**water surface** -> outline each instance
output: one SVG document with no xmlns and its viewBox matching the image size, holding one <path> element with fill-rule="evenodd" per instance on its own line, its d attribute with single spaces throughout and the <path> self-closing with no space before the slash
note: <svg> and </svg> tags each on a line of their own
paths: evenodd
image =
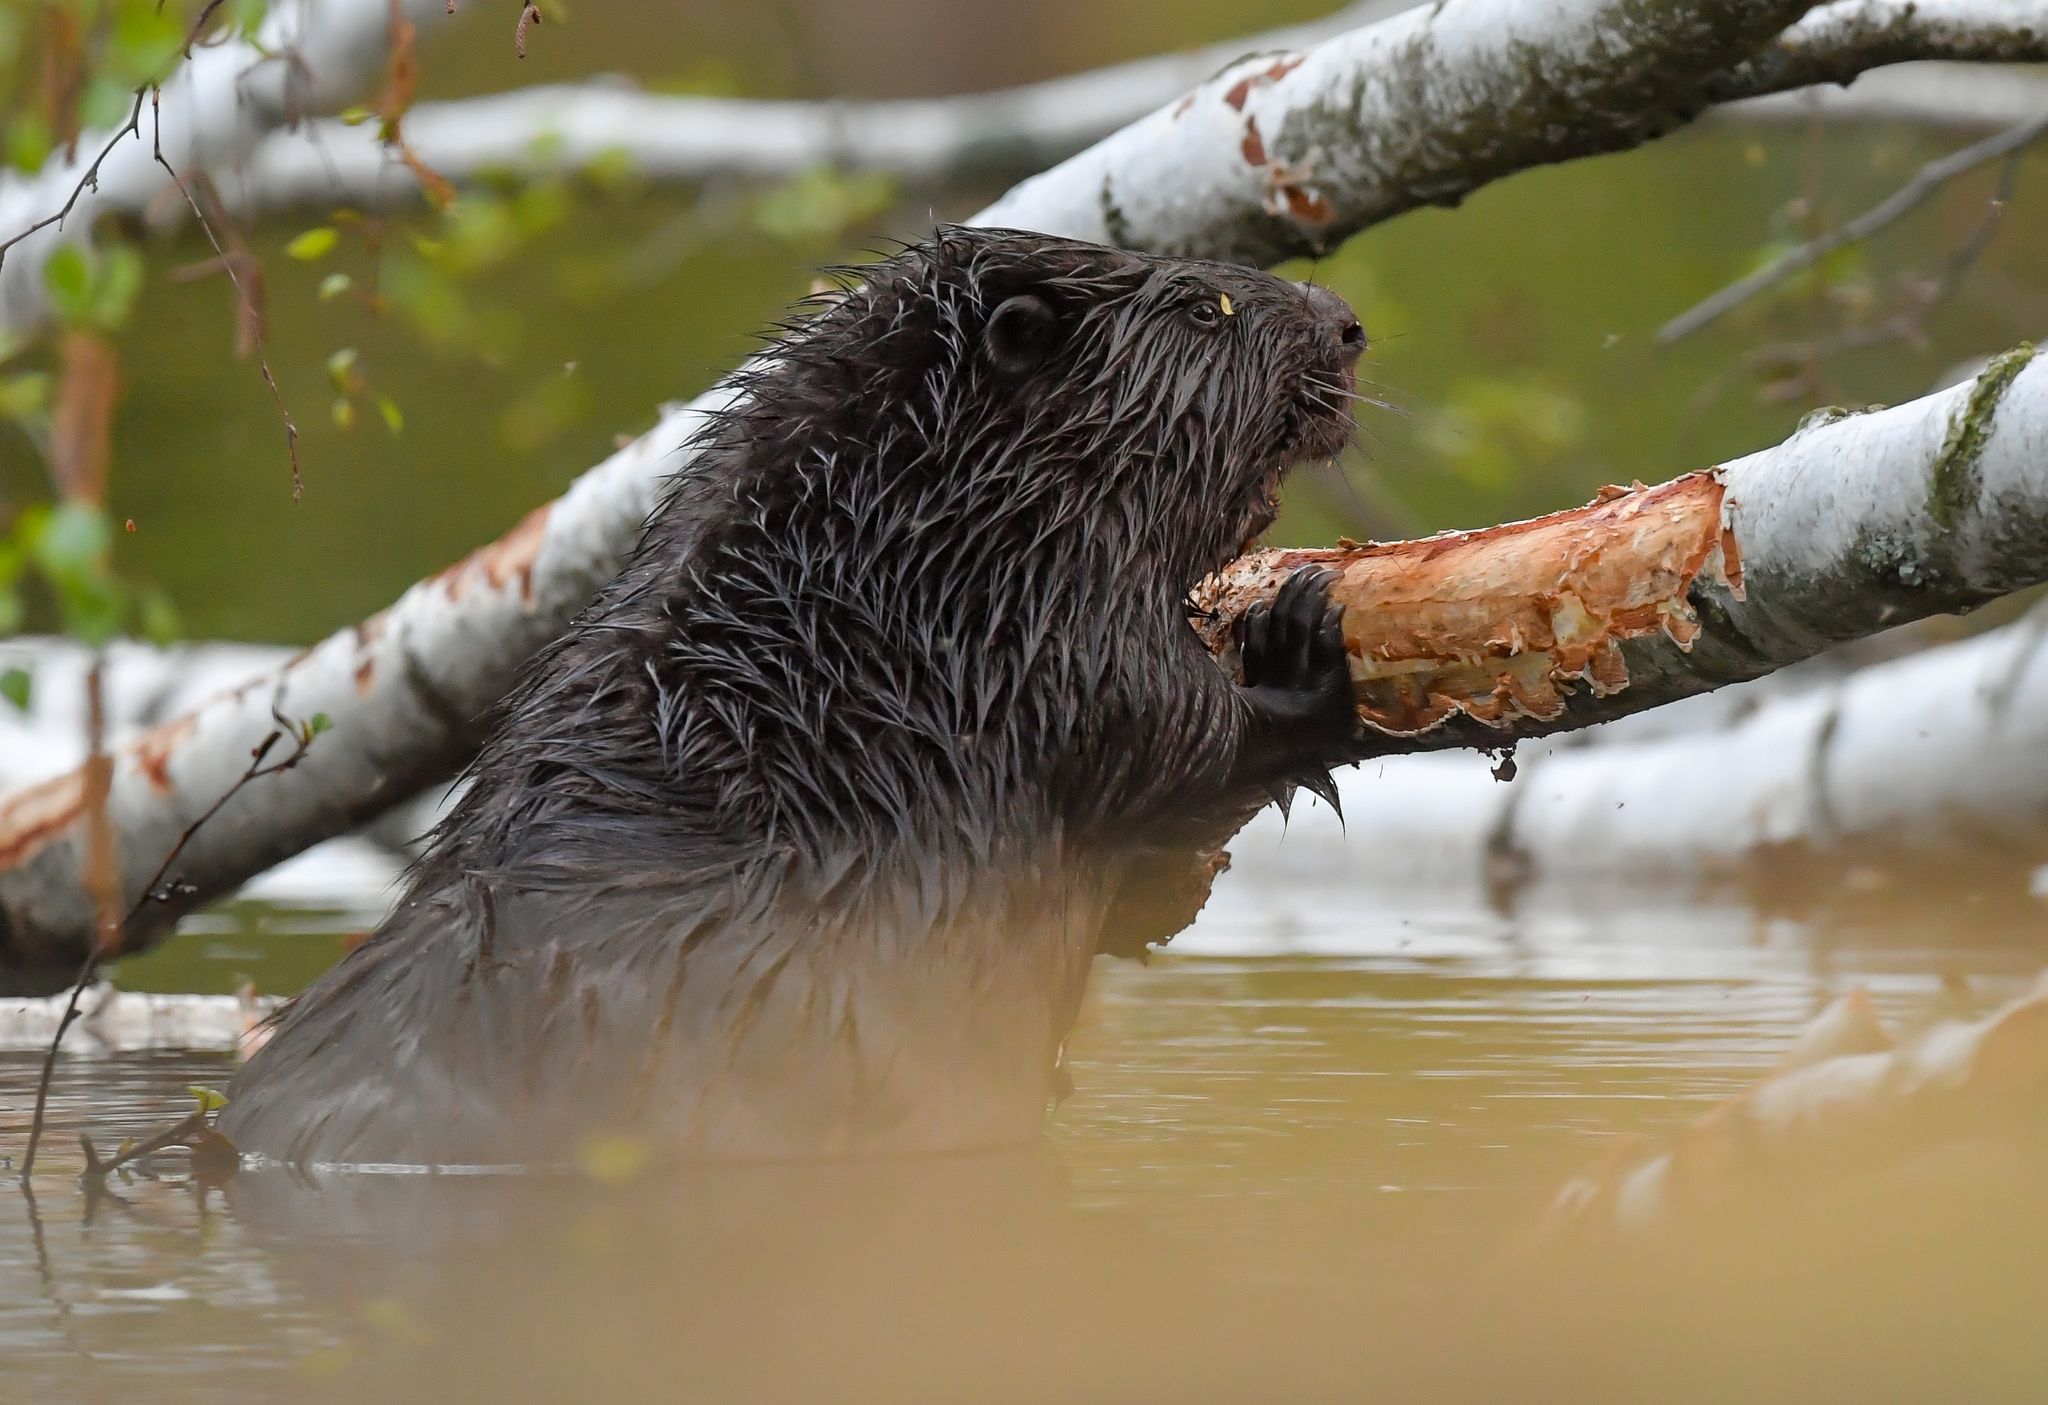
<svg viewBox="0 0 2048 1405">
<path fill-rule="evenodd" d="M 1885 1192 L 1874 1213 L 1914 1271 L 1843 1260 L 1844 1242 L 1873 1252 L 1866 1233 L 1744 1254 L 1742 1292 L 1718 1289 L 1694 1255 L 1648 1279 L 1675 1293 L 1670 1313 L 1622 1324 L 1645 1300 L 1619 1287 L 1604 1253 L 1597 1282 L 1546 1268 L 1536 1297 L 1501 1302 L 1502 1262 L 1563 1178 L 1629 1134 L 1670 1132 L 1756 1078 L 1828 997 L 1862 985 L 1898 1027 L 2005 998 L 2034 974 L 2041 956 L 2031 915 L 1822 928 L 1694 902 L 1583 915 L 1562 903 L 1514 919 L 1457 904 L 1372 900 L 1335 882 L 1222 903 L 1187 945 L 1145 967 L 1104 961 L 1072 1056 L 1077 1091 L 1053 1116 L 1043 1145 L 1011 1156 L 653 1174 L 619 1151 L 554 1149 L 578 1170 L 533 1177 L 243 1174 L 221 1191 L 137 1178 L 93 1199 L 72 1184 L 81 1128 L 103 1148 L 176 1118 L 192 1085 L 225 1085 L 232 1068 L 220 1052 L 81 1050 L 59 1066 L 49 1146 L 33 1206 L 11 1182 L 0 1193 L 0 1396 L 11 1399 L 273 1398 L 279 1390 L 399 1399 L 1237 1399 L 1477 1398 L 1585 1399 L 1601 1394 L 1576 1368 L 1596 1349 L 1627 1374 L 1656 1368 L 1658 1329 L 1705 1350 L 1705 1322 L 1797 1282 L 1796 1307 L 1862 1343 L 1798 1337 L 1844 1380 L 1955 1371 L 1947 1347 L 1898 1333 L 1899 1316 L 1954 1337 L 1958 1321 L 1983 1334 L 1965 1376 L 1990 1394 L 2040 1380 L 2029 1335 L 2003 1330 L 2014 1287 L 1993 1249 L 2040 1238 L 2038 1196 L 2016 1190 L 2040 1166 L 2002 1151 L 1965 1178 L 1997 1225 L 1941 1229 L 1966 1293 L 1869 1302 L 1872 1282 L 1934 1290 L 1911 1227 L 1956 1211 L 1952 1195 Z M 153 959 L 158 977 L 192 989 L 301 970 L 312 917 L 244 912 L 291 935 L 219 919 Z M 25 1052 L 0 1059 L 0 1147 L 17 1148 L 37 1062 Z M 1722 1366 L 1776 1360 L 1775 1312 L 1712 1355 Z M 1723 1399 L 1728 1380 L 1692 1375 L 1669 1398 Z"/>
</svg>

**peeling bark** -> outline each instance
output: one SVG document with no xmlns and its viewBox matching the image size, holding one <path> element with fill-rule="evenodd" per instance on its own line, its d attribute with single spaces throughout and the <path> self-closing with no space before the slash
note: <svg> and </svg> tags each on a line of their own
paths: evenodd
<svg viewBox="0 0 2048 1405">
<path fill-rule="evenodd" d="M 1563 717 L 1576 684 L 1603 698 L 1626 689 L 1630 680 L 1621 644 L 1657 634 L 1688 650 L 1701 629 L 1688 597 L 1701 578 L 1742 599 L 1740 554 L 1724 522 L 1724 487 L 1714 475 L 1701 472 L 1652 488 L 1610 489 L 1589 506 L 1529 521 L 1415 541 L 1320 550 L 1267 550 L 1243 557 L 1195 592 L 1195 603 L 1211 613 L 1199 629 L 1228 672 L 1240 668 L 1229 624 L 1257 599 L 1270 598 L 1293 571 L 1315 564 L 1338 572 L 1329 597 L 1345 609 L 1344 627 L 1360 718 L 1376 734 L 1405 742 L 1460 719 L 1512 732 L 1529 723 L 1554 723 Z"/>
<path fill-rule="evenodd" d="M 1511 0 L 1463 0 L 1455 5 L 1417 8 L 1298 54 L 1262 55 L 1233 66 L 1184 97 L 1011 192 L 982 216 L 986 221 L 1165 252 L 1264 261 L 1323 252 L 1353 232 L 1420 205 L 1452 205 L 1494 178 L 1532 166 L 1640 145 L 1681 125 L 1710 104 L 1706 85 L 1761 50 L 1804 11 L 1802 0 L 1736 0 L 1677 7 L 1620 0 L 1565 0 L 1546 6 Z"/>
</svg>

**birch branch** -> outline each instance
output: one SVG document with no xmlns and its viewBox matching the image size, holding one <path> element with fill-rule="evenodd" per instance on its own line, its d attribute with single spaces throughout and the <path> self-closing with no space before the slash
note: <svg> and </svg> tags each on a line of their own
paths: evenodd
<svg viewBox="0 0 2048 1405">
<path fill-rule="evenodd" d="M 1716 101 L 1727 101 L 1824 84 L 1847 84 L 1864 72 L 1889 65 L 1934 59 L 1977 64 L 2032 64 L 2048 60 L 2048 13 L 2038 0 L 1836 0 L 1806 14 L 1769 47 L 1708 86 Z"/>
<path fill-rule="evenodd" d="M 1304 48 L 1406 7 L 1410 0 L 1358 0 L 1320 21 L 1007 89 L 942 98 L 880 101 L 774 101 L 647 93 L 616 79 L 523 88 L 499 94 L 418 105 L 407 117 L 408 142 L 428 167 L 456 182 L 502 173 L 526 175 L 586 169 L 600 161 L 623 157 L 637 174 L 654 181 L 700 181 L 729 176 L 784 178 L 824 164 L 858 167 L 926 186 L 990 175 L 1014 177 L 1043 169 L 1177 97 L 1246 54 Z M 388 157 L 369 128 L 328 121 L 267 138 L 238 169 L 218 173 L 224 191 L 241 210 L 323 202 L 364 203 L 415 187 L 411 171 Z"/>
<path fill-rule="evenodd" d="M 173 188 L 172 175 L 156 158 L 154 142 L 160 142 L 163 160 L 179 172 L 231 166 L 248 156 L 261 138 L 308 115 L 336 107 L 372 85 L 385 57 L 390 8 L 370 0 L 306 0 L 298 4 L 276 6 L 253 40 L 200 45 L 163 83 L 153 109 L 156 128 L 122 134 L 119 129 L 82 134 L 71 159 L 59 152 L 31 177 L 0 173 L 0 242 L 22 237 L 0 256 L 0 338 L 30 333 L 49 313 L 41 272 L 50 255 L 64 243 L 85 240 L 102 214 L 140 215 Z M 446 17 L 443 0 L 404 0 L 402 11 L 421 23 Z M 76 190 L 77 200 L 62 220 L 33 228 L 64 208 Z M 102 151 L 105 157 L 89 181 L 86 174 Z"/>
<path fill-rule="evenodd" d="M 577 170 L 620 156 L 651 181 L 692 182 L 726 177 L 781 178 L 824 164 L 879 171 L 922 185 L 1040 170 L 1173 100 L 1243 55 L 1295 51 L 1404 8 L 1404 0 L 1362 0 L 1319 22 L 1005 90 L 935 99 L 869 102 L 720 99 L 645 93 L 615 80 L 527 89 L 418 106 L 408 118 L 408 140 L 429 168 L 453 180 Z M 1964 63 L 2048 61 L 2048 32 L 2039 0 L 1950 8 L 1933 18 L 1895 0 L 1848 0 L 1793 26 L 1762 54 L 1711 81 L 1717 101 L 1750 99 L 1822 83 L 1843 83 L 1880 66 L 1935 59 Z M 413 173 L 382 150 L 370 128 L 329 121 L 266 139 L 243 166 L 216 174 L 238 209 L 251 210 L 320 203 L 363 203 L 416 188 Z M 1877 112 L 1973 122 L 1995 121 L 1985 103 L 2005 89 L 1986 90 L 1972 73 L 1934 98 L 1913 98 L 1926 82 L 1863 85 L 1826 106 L 1844 115 Z M 2041 110 L 2044 85 L 2037 78 L 2014 86 L 1999 112 L 2020 104 L 2019 122 Z M 1731 112 L 1760 117 L 1808 115 L 1808 104 L 1742 104 Z"/>
<path fill-rule="evenodd" d="M 1752 879 L 1791 899 L 1825 890 L 1877 855 L 1903 856 L 1953 872 L 1958 859 L 2010 877 L 2016 894 L 2048 856 L 2048 622 L 2037 618 L 1772 696 L 1750 711 L 1677 705 L 1640 739 L 1617 724 L 1577 735 L 1588 740 L 1615 733 L 1605 744 L 1525 749 L 1512 782 L 1500 783 L 1480 756 L 1404 755 L 1339 776 L 1346 819 L 1342 828 L 1325 812 L 1297 812 L 1282 837 L 1277 822 L 1258 820 L 1238 841 L 1238 867 L 1259 875 L 1280 864 L 1291 873 L 1319 868 L 1375 888 L 1490 893 L 1498 900 L 1591 878 L 1607 889 Z M 1799 880 L 1796 893 L 1784 890 L 1786 859 Z"/>
<path fill-rule="evenodd" d="M 1776 670 L 1837 643 L 2048 581 L 2048 363 L 2026 347 L 1993 360 L 1974 380 L 1888 411 L 1817 416 L 1780 447 L 1649 489 L 1613 490 L 1588 507 L 1525 523 L 1384 546 L 1257 552 L 1238 560 L 1196 597 L 1227 617 L 1273 592 L 1299 566 L 1322 563 L 1341 572 L 1331 598 L 1347 606 L 1346 631 L 1363 717 L 1378 733 L 1363 754 L 1494 746 L 1584 726 Z M 1230 662 L 1221 624 L 1211 624 L 1212 642 Z"/>
<path fill-rule="evenodd" d="M 1249 59 L 1099 146 L 1010 193 L 979 221 L 1243 259 L 1273 256 L 1434 199 L 1448 199 L 1517 167 L 1643 141 L 1673 126 L 1707 76 L 1761 47 L 1795 17 L 1801 0 L 1705 0 L 1684 12 L 1599 0 L 1521 7 L 1508 0 L 1464 0 L 1436 11 L 1412 11 L 1299 54 Z M 707 411 L 731 393 L 722 387 L 675 411 L 500 540 L 413 589 L 380 616 L 333 636 L 295 661 L 145 735 L 118 756 L 110 804 L 129 895 L 190 821 L 230 785 L 277 711 L 290 718 L 326 713 L 333 725 L 294 773 L 244 793 L 183 855 L 176 900 L 153 906 L 127 949 L 277 860 L 342 831 L 460 766 L 478 742 L 472 721 L 505 690 L 523 660 L 622 565 L 658 489 Z M 1641 706 L 1754 673 L 1855 631 L 1872 583 L 1851 563 L 1839 579 L 1816 573 L 1839 561 L 1808 556 L 1817 536 L 1795 520 L 1786 539 L 1770 514 L 1802 511 L 1843 532 L 1858 528 L 1850 503 L 1868 508 L 1868 529 L 1917 544 L 1930 463 L 1952 462 L 1956 481 L 2006 484 L 2028 451 L 2041 461 L 2039 373 L 2023 375 L 1993 429 L 1997 393 L 1960 392 L 1887 417 L 1890 467 L 1907 485 L 1879 476 L 1894 503 L 1847 485 L 1839 463 L 1825 476 L 1843 492 L 1819 506 L 1765 476 L 1738 496 L 1737 530 L 1757 533 L 1792 634 L 1743 614 L 1759 641 L 1715 632 L 1690 655 L 1633 645 L 1628 705 Z M 75 774 L 0 798 L 0 967 L 71 961 L 89 924 L 76 879 L 79 790 Z M 1880 582 L 1879 598 L 1930 611 L 2016 584 L 2036 567 L 2042 494 L 1992 503 L 2031 535 L 2009 542 L 1970 508 L 1967 539 L 1994 551 L 1992 564 L 1916 592 Z M 1940 424 L 1969 400 L 1967 453 L 1940 456 Z M 1456 745 L 1462 725 L 1448 725 L 1414 744 Z M 1323 153 L 1312 191 L 1299 159 L 1312 146 Z M 1504 736 L 1472 721 L 1471 742 L 1496 745 Z M 1828 443 L 1864 435 L 1855 420 L 1828 432 Z M 1574 705 L 1568 723 L 1598 720 L 1604 709 Z"/>
</svg>

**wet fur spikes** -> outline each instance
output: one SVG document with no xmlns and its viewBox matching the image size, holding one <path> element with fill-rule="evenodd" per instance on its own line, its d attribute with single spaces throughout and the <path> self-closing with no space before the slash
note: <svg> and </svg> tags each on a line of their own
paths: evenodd
<svg viewBox="0 0 2048 1405">
<path fill-rule="evenodd" d="M 627 1133 L 679 1156 L 776 1156 L 957 1149 L 1035 1136 L 1096 951 L 1135 952 L 1186 924 L 1219 860 L 1190 852 L 1216 825 L 1300 784 L 1321 794 L 1351 738 L 1344 649 L 1317 579 L 1292 581 L 1246 642 L 1247 686 L 1228 681 L 1195 637 L 1183 607 L 1191 587 L 1269 523 L 1280 477 L 1294 461 L 1331 455 L 1346 441 L 1356 322 L 1335 296 L 1235 266 L 1158 258 L 1009 231 L 947 229 L 841 277 L 838 296 L 814 301 L 748 369 L 661 500 L 629 565 L 527 669 L 393 913 L 373 936 L 291 1005 L 234 1084 L 222 1128 L 243 1148 L 291 1161 L 563 1161 L 585 1136 Z"/>
</svg>

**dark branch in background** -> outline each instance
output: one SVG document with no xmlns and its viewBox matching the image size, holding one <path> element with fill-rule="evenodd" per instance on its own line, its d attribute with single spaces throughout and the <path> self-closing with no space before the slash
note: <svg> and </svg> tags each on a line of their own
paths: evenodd
<svg viewBox="0 0 2048 1405">
<path fill-rule="evenodd" d="M 1703 385 L 1692 399 L 1686 415 L 1687 433 L 1736 379 L 1756 373 L 1783 374 L 1786 378 L 1770 385 L 1764 398 L 1779 403 L 1803 397 L 1829 399 L 1823 378 L 1823 365 L 1835 356 L 1901 341 L 1922 342 L 1929 318 L 1952 298 L 1998 233 L 2017 187 L 2023 164 L 2024 149 L 2007 153 L 1996 190 L 1986 203 L 1985 212 L 1961 244 L 1946 256 L 1933 279 L 1908 284 L 1905 305 L 1877 322 L 1845 327 L 1814 338 L 1779 341 L 1748 349 Z"/>
<path fill-rule="evenodd" d="M 245 326 L 249 328 L 260 370 L 285 427 L 295 503 L 303 497 L 303 482 L 298 451 L 299 432 L 286 404 L 268 358 L 261 311 L 239 275 L 236 260 L 230 257 L 200 204 L 162 153 L 160 106 L 153 96 L 153 156 L 186 202 L 213 249 L 242 307 Z"/>
<path fill-rule="evenodd" d="M 159 93 L 163 79 L 189 58 L 193 47 L 225 0 L 208 0 L 189 29 L 184 42 L 163 74 L 134 89 L 132 108 L 126 123 L 115 131 L 73 188 L 68 198 L 59 210 L 0 242 L 0 264 L 4 264 L 7 251 L 30 236 L 49 226 L 62 223 L 86 191 L 97 189 L 99 172 L 103 163 L 124 138 L 132 134 L 139 140 L 139 117 L 145 97 Z"/>
<path fill-rule="evenodd" d="M 1867 239 L 1924 203 L 1952 180 L 1989 161 L 2013 155 L 2048 133 L 2048 113 L 1923 165 L 1904 186 L 1860 216 L 1793 248 L 1761 269 L 1733 283 L 1667 322 L 1657 333 L 1658 343 L 1668 344 L 1688 336 L 1777 284 L 1810 268 L 1836 249 Z"/>
<path fill-rule="evenodd" d="M 304 758 L 317 731 L 311 724 L 293 724 L 273 710 L 272 715 L 277 725 L 252 751 L 248 767 L 231 786 L 185 829 L 148 882 L 125 920 L 107 935 L 109 944 L 151 903 L 169 900 L 164 884 L 172 867 L 193 837 L 248 785 L 262 778 L 291 770 Z M 42 1064 L 32 1121 L 20 1177 L 25 1184 L 31 1176 L 46 1117 L 48 1096 L 56 1060 L 64 1035 L 79 1016 L 78 1005 L 105 957 L 119 953 L 97 942 L 82 964 Z M 287 735 L 293 739 L 293 750 L 284 759 L 265 765 L 266 758 Z M 123 1159 L 101 1166 L 102 1174 Z M 87 1171 L 100 1164 L 92 1157 Z"/>
<path fill-rule="evenodd" d="M 45 228 L 62 223 L 88 189 L 97 189 L 99 171 L 107 158 L 123 139 L 132 134 L 139 140 L 139 116 L 145 98 L 155 89 L 155 85 L 147 83 L 135 89 L 133 105 L 126 123 L 115 131 L 73 188 L 68 198 L 59 210 L 29 225 L 16 234 L 0 241 L 0 265 L 4 265 L 6 254 L 12 247 Z"/>
</svg>

